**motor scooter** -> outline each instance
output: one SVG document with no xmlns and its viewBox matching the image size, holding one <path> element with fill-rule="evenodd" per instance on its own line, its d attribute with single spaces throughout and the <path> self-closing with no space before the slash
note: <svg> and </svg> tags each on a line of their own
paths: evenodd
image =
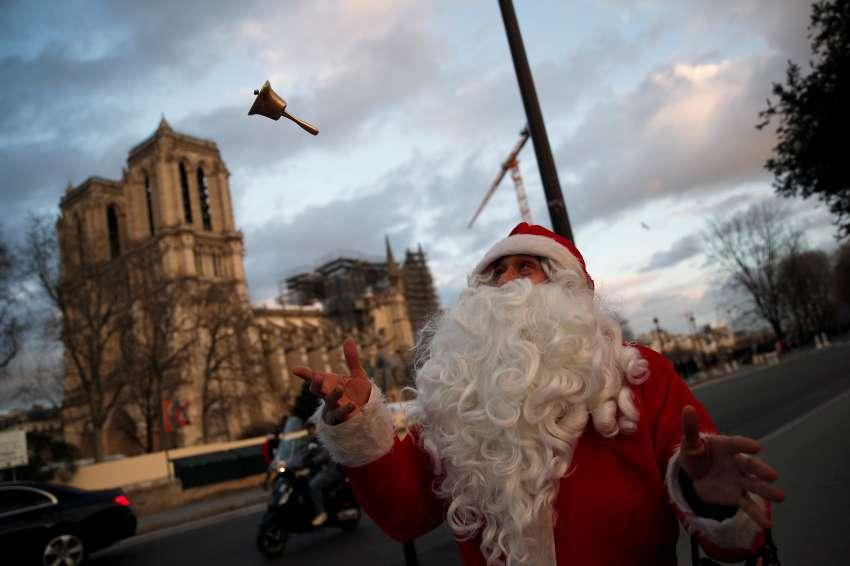
<svg viewBox="0 0 850 566">
<path fill-rule="evenodd" d="M 270 496 L 267 509 L 261 520 L 256 539 L 256 547 L 266 558 L 274 558 L 283 555 L 290 533 L 304 533 L 331 527 L 351 531 L 357 528 L 362 512 L 347 479 L 342 474 L 340 481 L 326 488 L 324 492 L 324 503 L 328 519 L 320 526 L 313 526 L 312 521 L 316 514 L 309 488 L 310 479 L 319 471 L 310 464 L 308 441 L 306 431 L 295 431 L 284 435 L 275 458 L 271 464 L 273 476 Z M 286 428 L 300 426 L 300 419 L 290 418 Z"/>
</svg>

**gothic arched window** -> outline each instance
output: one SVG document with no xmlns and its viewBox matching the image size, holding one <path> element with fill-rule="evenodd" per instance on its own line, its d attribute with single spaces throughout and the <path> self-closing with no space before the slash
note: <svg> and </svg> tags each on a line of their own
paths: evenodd
<svg viewBox="0 0 850 566">
<path fill-rule="evenodd" d="M 109 205 L 106 212 L 108 233 L 110 249 L 110 258 L 112 259 L 117 258 L 120 254 L 119 222 L 116 210 L 114 205 Z"/>
<path fill-rule="evenodd" d="M 152 190 L 150 184 L 150 179 L 146 173 L 144 178 L 145 186 L 145 192 L 150 235 L 154 235 L 155 231 L 154 223 L 153 206 Z"/>
<path fill-rule="evenodd" d="M 203 226 L 207 230 L 212 230 L 210 213 L 209 198 L 209 193 L 207 183 L 202 168 L 199 166 L 197 170 L 197 183 Z"/>
<path fill-rule="evenodd" d="M 74 220 L 76 240 L 75 244 L 78 256 L 79 264 L 82 267 L 85 263 L 85 244 L 84 239 L 83 224 L 79 214 L 74 214 Z"/>
<path fill-rule="evenodd" d="M 191 205 L 190 200 L 190 196 L 187 173 L 184 165 L 181 161 L 179 165 L 179 170 L 181 189 L 184 211 L 184 218 L 185 222 L 190 224 L 193 222 Z"/>
</svg>

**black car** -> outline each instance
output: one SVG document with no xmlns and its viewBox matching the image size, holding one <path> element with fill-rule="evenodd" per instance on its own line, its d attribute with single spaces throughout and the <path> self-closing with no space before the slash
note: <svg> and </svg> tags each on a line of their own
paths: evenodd
<svg viewBox="0 0 850 566">
<path fill-rule="evenodd" d="M 0 564 L 35 564 L 49 566 L 76 566 L 83 563 L 92 552 L 135 534 L 138 521 L 123 490 L 86 491 L 66 486 L 36 482 L 0 482 Z"/>
</svg>

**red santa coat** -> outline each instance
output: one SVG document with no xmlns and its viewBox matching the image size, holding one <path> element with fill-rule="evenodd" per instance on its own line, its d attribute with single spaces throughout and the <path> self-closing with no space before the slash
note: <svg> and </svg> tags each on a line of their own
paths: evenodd
<svg viewBox="0 0 850 566">
<path fill-rule="evenodd" d="M 554 534 L 557 563 L 577 566 L 676 565 L 677 516 L 698 535 L 708 553 L 722 560 L 741 560 L 762 544 L 763 532 L 741 511 L 723 522 L 694 516 L 678 487 L 678 447 L 682 437 L 682 409 L 689 404 L 698 410 L 702 432 L 715 433 L 714 423 L 667 360 L 648 348 L 638 347 L 649 364 L 650 378 L 632 389 L 641 416 L 637 432 L 604 439 L 590 424 L 578 441 L 568 473 L 562 478 L 555 506 L 556 520 Z M 435 479 L 429 457 L 418 445 L 416 431 L 402 439 L 395 438 L 381 414 L 382 403 L 374 392 L 362 414 L 338 426 L 319 425 L 325 443 L 342 464 L 364 509 L 389 536 L 400 541 L 413 540 L 436 527 L 444 520 L 446 502 L 437 498 L 432 491 Z M 485 566 L 478 539 L 457 542 L 463 563 L 468 566 Z"/>
</svg>

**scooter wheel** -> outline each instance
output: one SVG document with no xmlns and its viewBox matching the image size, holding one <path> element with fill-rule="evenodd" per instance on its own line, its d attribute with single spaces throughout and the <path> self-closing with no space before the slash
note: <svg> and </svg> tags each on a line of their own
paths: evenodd
<svg viewBox="0 0 850 566">
<path fill-rule="evenodd" d="M 261 554 L 270 559 L 275 558 L 283 554 L 288 540 L 288 533 L 279 526 L 271 522 L 270 524 L 262 525 L 257 535 L 256 544 L 257 548 Z"/>
<path fill-rule="evenodd" d="M 343 531 L 350 532 L 356 530 L 359 524 L 362 514 L 362 510 L 356 509 L 357 512 L 355 517 L 341 521 L 339 524 Z"/>
</svg>

